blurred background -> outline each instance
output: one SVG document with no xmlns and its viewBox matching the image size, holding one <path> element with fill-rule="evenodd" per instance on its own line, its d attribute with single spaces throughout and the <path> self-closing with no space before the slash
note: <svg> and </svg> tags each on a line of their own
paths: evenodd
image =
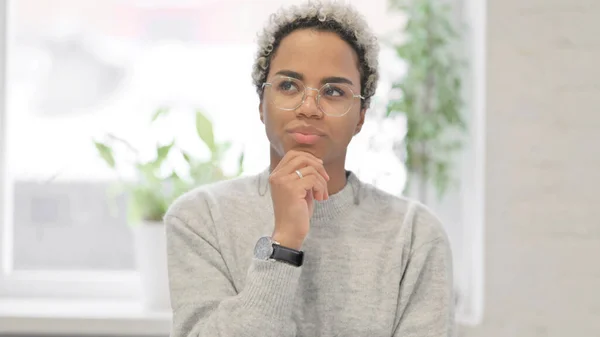
<svg viewBox="0 0 600 337">
<path fill-rule="evenodd" d="M 288 0 L 0 0 L 0 174 L 0 335 L 168 336 L 170 321 L 162 251 L 161 227 L 142 209 L 137 219 L 130 213 L 137 195 L 114 189 L 116 181 L 137 182 L 139 176 L 191 186 L 236 176 L 257 174 L 268 166 L 268 142 L 258 115 L 258 98 L 250 78 L 256 35 L 271 14 L 281 6 L 301 2 Z M 348 167 L 362 179 L 394 194 L 415 197 L 430 205 L 444 221 L 454 252 L 458 336 L 600 336 L 600 213 L 598 191 L 600 184 L 600 91 L 600 3 L 596 0 L 411 0 L 352 0 L 381 39 L 380 82 L 364 128 L 349 147 Z M 179 190 L 165 196 L 158 185 L 134 183 L 134 187 L 160 199 L 155 209 L 161 209 Z M 410 93 L 432 92 L 420 98 L 433 104 L 418 107 L 405 99 Z M 423 32 L 431 33 L 440 44 L 429 46 Z"/>
</svg>

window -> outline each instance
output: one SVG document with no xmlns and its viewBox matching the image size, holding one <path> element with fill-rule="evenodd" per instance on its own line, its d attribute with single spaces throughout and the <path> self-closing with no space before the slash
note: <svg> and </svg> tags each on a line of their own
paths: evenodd
<svg viewBox="0 0 600 337">
<path fill-rule="evenodd" d="M 140 145 L 149 139 L 166 137 L 176 129 L 183 142 L 193 149 L 186 126 L 194 115 L 189 112 L 201 107 L 214 121 L 216 138 L 234 142 L 231 165 L 241 150 L 246 154 L 245 174 L 254 174 L 266 168 L 268 161 L 268 143 L 257 115 L 258 100 L 250 76 L 255 47 L 254 38 L 269 13 L 288 1 L 263 0 L 257 1 L 156 1 L 116 0 L 89 3 L 76 0 L 12 0 L 7 16 L 11 28 L 0 36 L 5 47 L 0 52 L 7 56 L 5 97 L 7 106 L 0 113 L 0 171 L 5 173 L 0 182 L 2 224 L 0 228 L 2 268 L 0 291 L 13 295 L 74 297 L 137 298 L 138 283 L 123 199 L 113 205 L 105 193 L 115 177 L 95 155 L 91 138 L 110 132 L 123 135 L 134 145 Z M 405 180 L 404 167 L 394 154 L 393 143 L 401 140 L 404 125 L 402 120 L 381 119 L 391 80 L 402 72 L 403 66 L 396 61 L 393 51 L 384 48 L 381 55 L 381 81 L 364 129 L 353 142 L 348 157 L 348 166 L 363 179 L 395 194 L 401 193 Z M 358 1 L 352 3 L 365 14 L 377 33 L 384 34 L 396 28 L 400 17 L 388 14 L 386 0 Z M 455 225 L 463 220 L 463 209 L 444 205 L 455 212 L 448 216 L 448 231 L 457 252 L 464 238 L 464 227 Z M 174 106 L 173 119 L 159 130 L 147 128 L 149 117 L 157 108 L 166 104 Z M 456 260 L 460 272 L 463 255 L 459 250 Z M 237 93 L 235 103 L 228 96 L 232 89 Z M 457 279 L 465 284 L 464 275 L 459 273 Z"/>
</svg>

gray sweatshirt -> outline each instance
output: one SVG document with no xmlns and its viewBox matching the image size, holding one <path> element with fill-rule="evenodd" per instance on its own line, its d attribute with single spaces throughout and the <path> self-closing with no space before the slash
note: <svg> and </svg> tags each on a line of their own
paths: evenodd
<svg viewBox="0 0 600 337">
<path fill-rule="evenodd" d="M 215 337 L 407 337 L 453 336 L 454 315 L 451 253 L 447 237 L 438 219 L 422 204 L 390 195 L 360 180 L 351 172 L 344 188 L 324 202 L 316 202 L 309 233 L 302 248 L 305 254 L 303 266 L 297 267 L 276 261 L 262 261 L 254 258 L 254 247 L 259 237 L 272 234 L 274 223 L 272 201 L 268 186 L 269 170 L 257 175 L 226 181 L 198 188 L 186 194 L 173 204 L 165 217 L 167 235 L 169 276 L 173 315 L 172 337 L 186 336 Z"/>
</svg>

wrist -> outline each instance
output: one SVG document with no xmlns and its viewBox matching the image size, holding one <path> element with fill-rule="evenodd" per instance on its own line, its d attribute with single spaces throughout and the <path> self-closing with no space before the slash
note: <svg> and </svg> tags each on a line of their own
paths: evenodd
<svg viewBox="0 0 600 337">
<path fill-rule="evenodd" d="M 284 234 L 285 233 L 274 232 L 272 236 L 272 240 L 278 243 L 283 247 L 284 247 L 300 251 L 304 240 L 299 238 Z"/>
</svg>

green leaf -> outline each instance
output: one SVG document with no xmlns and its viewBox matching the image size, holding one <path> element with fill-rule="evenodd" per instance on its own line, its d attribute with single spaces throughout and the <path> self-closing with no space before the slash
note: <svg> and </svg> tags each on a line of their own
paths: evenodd
<svg viewBox="0 0 600 337">
<path fill-rule="evenodd" d="M 158 118 L 164 115 L 168 114 L 169 110 L 170 112 L 169 108 L 164 107 L 157 109 L 157 110 L 153 115 L 151 119 L 151 123 L 155 122 Z"/>
<path fill-rule="evenodd" d="M 158 186 L 161 180 L 157 173 L 157 165 L 153 162 L 148 162 L 150 163 L 137 164 L 136 167 L 140 176 L 141 174 L 142 184 Z"/>
<path fill-rule="evenodd" d="M 211 158 L 213 162 L 220 162 L 224 157 L 226 153 L 231 147 L 231 142 L 224 142 L 219 144 L 215 144 L 215 148 L 211 151 Z"/>
<path fill-rule="evenodd" d="M 211 152 L 215 152 L 215 143 L 213 131 L 213 126 L 211 121 L 199 110 L 196 113 L 196 130 L 198 135 L 211 151 Z"/>
<path fill-rule="evenodd" d="M 103 143 L 96 141 L 94 141 L 95 146 L 101 157 L 107 164 L 109 167 L 114 169 L 116 165 L 112 149 L 107 145 Z"/>
<path fill-rule="evenodd" d="M 454 4 L 432 0 L 389 0 L 390 8 L 397 9 L 402 5 L 406 6 L 402 11 L 407 17 L 407 23 L 399 34 L 403 39 L 389 39 L 401 42 L 392 44 L 397 57 L 403 61 L 407 67 L 405 75 L 392 82 L 392 90 L 401 92 L 401 96 L 394 95 L 386 105 L 386 117 L 401 114 L 406 117 L 407 132 L 404 140 L 406 153 L 403 157 L 408 173 L 409 180 L 416 178 L 422 184 L 431 184 L 441 196 L 451 185 L 454 173 L 449 167 L 463 144 L 457 140 L 462 138 L 467 127 L 463 114 L 464 110 L 462 78 L 466 63 L 462 58 L 463 40 L 461 35 L 463 31 L 454 15 L 455 11 Z"/>
<path fill-rule="evenodd" d="M 178 176 L 174 171 L 170 177 L 170 181 L 173 185 L 173 191 L 171 199 L 174 201 L 174 200 L 185 193 L 193 187 L 185 181 Z"/>
<path fill-rule="evenodd" d="M 138 224 L 141 220 L 157 222 L 161 222 L 172 200 L 164 195 L 163 192 L 162 185 L 153 186 L 141 185 L 135 185 L 131 190 L 129 197 L 130 197 L 128 207 L 128 219 L 131 224 Z"/>
<path fill-rule="evenodd" d="M 192 159 L 191 157 L 187 152 L 181 151 L 181 153 L 186 162 L 190 165 L 192 164 Z"/>
<path fill-rule="evenodd" d="M 154 160 L 154 164 L 156 167 L 160 167 L 160 166 L 166 158 L 168 156 L 169 152 L 174 145 L 174 141 L 167 145 L 157 147 L 157 157 L 155 161 Z"/>
<path fill-rule="evenodd" d="M 126 147 L 126 148 L 137 156 L 139 153 L 135 147 L 133 147 L 133 145 L 124 139 L 117 136 L 111 133 L 109 133 L 105 136 L 112 141 L 110 142 L 116 142 L 120 143 Z"/>
<path fill-rule="evenodd" d="M 142 211 L 135 200 L 135 196 L 129 196 L 129 201 L 127 205 L 127 218 L 128 224 L 133 225 L 137 225 L 143 220 Z"/>
</svg>

